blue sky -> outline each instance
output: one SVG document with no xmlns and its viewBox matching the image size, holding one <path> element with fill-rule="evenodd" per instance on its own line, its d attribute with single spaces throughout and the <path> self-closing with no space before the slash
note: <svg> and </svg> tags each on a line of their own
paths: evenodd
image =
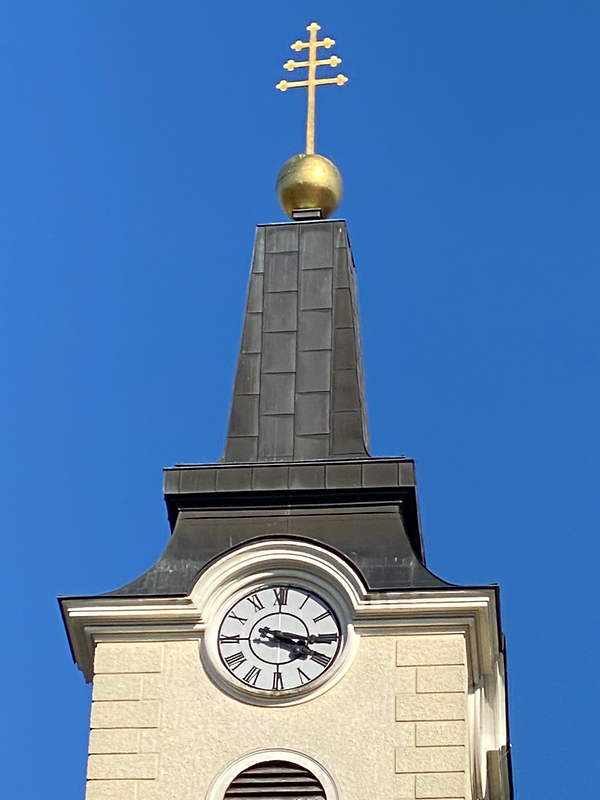
<svg viewBox="0 0 600 800">
<path fill-rule="evenodd" d="M 100 2 L 21 0 L 0 3 L 0 259 L 3 275 L 0 316 L 3 573 L 2 744 L 5 796 L 74 800 L 83 794 L 90 691 L 72 663 L 55 599 L 58 594 L 92 594 L 111 590 L 139 575 L 157 558 L 169 535 L 161 491 L 162 468 L 177 462 L 211 462 L 221 457 L 256 223 L 282 221 L 273 187 L 280 164 L 303 148 L 305 93 L 275 91 L 293 42 L 315 18 L 336 41 L 349 84 L 319 91 L 316 148 L 340 166 L 347 191 L 338 215 L 347 219 L 357 264 L 373 455 L 410 454 L 416 459 L 428 566 L 451 583 L 501 584 L 503 622 L 508 642 L 511 723 L 516 790 L 520 800 L 596 797 L 599 704 L 597 564 L 600 517 L 600 373 L 598 296 L 600 287 L 600 4 L 581 0 L 398 0 L 202 4 L 197 0 Z"/>
</svg>

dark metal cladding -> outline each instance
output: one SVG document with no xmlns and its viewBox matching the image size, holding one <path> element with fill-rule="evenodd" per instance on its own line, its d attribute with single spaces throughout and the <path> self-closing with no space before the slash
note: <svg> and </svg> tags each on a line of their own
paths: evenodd
<svg viewBox="0 0 600 800">
<path fill-rule="evenodd" d="M 344 220 L 260 226 L 257 231 L 243 332 L 223 463 L 241 463 L 366 457 L 368 444 L 354 264 Z"/>
<path fill-rule="evenodd" d="M 231 549 L 259 539 L 279 537 L 308 539 L 335 551 L 354 566 L 371 591 L 387 591 L 411 588 L 441 588 L 449 585 L 427 570 L 422 546 L 413 462 L 403 458 L 368 458 L 357 460 L 319 462 L 233 465 L 191 465 L 171 468 L 165 471 L 165 496 L 173 535 L 166 549 L 154 566 L 138 579 L 111 594 L 124 595 L 187 594 L 204 567 Z"/>
<path fill-rule="evenodd" d="M 110 595 L 135 596 L 187 594 L 205 567 L 231 549 L 264 537 L 296 537 L 319 543 L 346 558 L 356 568 L 371 591 L 431 588 L 449 586 L 426 569 L 420 527 L 413 462 L 405 458 L 371 458 L 367 451 L 367 430 L 354 267 L 345 221 L 317 221 L 260 226 L 257 231 L 243 332 L 224 456 L 218 464 L 178 466 L 165 471 L 165 497 L 173 536 L 159 560 L 143 575 Z"/>
</svg>

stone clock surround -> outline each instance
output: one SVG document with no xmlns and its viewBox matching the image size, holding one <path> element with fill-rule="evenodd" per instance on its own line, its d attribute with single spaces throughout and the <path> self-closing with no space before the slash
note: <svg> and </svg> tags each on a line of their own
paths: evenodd
<svg viewBox="0 0 600 800">
<path fill-rule="evenodd" d="M 412 800 L 416 798 L 484 798 L 486 782 L 495 788 L 493 799 L 508 797 L 505 757 L 504 702 L 502 683 L 504 664 L 496 622 L 496 594 L 492 588 L 368 593 L 355 569 L 333 553 L 308 542 L 278 540 L 247 545 L 228 554 L 203 573 L 189 596 L 176 598 L 97 598 L 64 600 L 64 609 L 79 666 L 94 684 L 87 800 L 196 800 L 207 797 L 213 781 L 232 763 L 258 750 L 285 748 L 316 760 L 330 774 L 343 800 Z M 347 614 L 353 639 L 343 670 L 330 682 L 285 709 L 243 701 L 218 687 L 198 654 L 212 616 L 229 593 L 235 593 L 267 573 L 293 571 L 294 564 L 319 587 L 329 586 L 328 600 L 335 596 L 337 612 Z"/>
</svg>

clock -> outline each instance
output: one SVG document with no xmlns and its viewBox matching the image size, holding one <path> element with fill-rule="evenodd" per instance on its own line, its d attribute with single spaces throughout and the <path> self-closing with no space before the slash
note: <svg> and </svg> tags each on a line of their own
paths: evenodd
<svg viewBox="0 0 600 800">
<path fill-rule="evenodd" d="M 297 586 L 279 585 L 257 589 L 236 602 L 223 616 L 218 632 L 217 647 L 223 666 L 234 679 L 247 687 L 269 693 L 277 693 L 300 689 L 316 680 L 331 667 L 339 653 L 342 641 L 341 627 L 332 609 L 323 599 L 313 592 Z"/>
</svg>

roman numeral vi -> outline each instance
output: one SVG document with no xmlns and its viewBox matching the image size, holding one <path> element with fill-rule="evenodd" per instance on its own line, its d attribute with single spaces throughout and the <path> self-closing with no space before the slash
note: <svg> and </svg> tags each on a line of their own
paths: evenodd
<svg viewBox="0 0 600 800">
<path fill-rule="evenodd" d="M 272 685 L 273 690 L 283 690 L 284 688 L 282 677 L 281 673 L 278 671 L 273 674 L 273 687 Z"/>
</svg>

